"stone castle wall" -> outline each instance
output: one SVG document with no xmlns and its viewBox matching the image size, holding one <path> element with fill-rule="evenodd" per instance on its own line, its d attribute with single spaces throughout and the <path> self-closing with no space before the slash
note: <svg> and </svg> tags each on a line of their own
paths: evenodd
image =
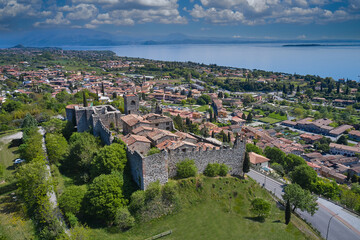
<svg viewBox="0 0 360 240">
<path fill-rule="evenodd" d="M 113 142 L 114 138 L 112 135 L 112 133 L 103 123 L 101 119 L 99 120 L 98 120 L 96 124 L 93 128 L 93 132 L 94 136 L 100 136 L 100 137 L 104 144 L 109 145 Z"/>
<path fill-rule="evenodd" d="M 203 172 L 209 163 L 225 163 L 230 169 L 228 174 L 235 175 L 242 175 L 242 167 L 244 158 L 246 141 L 243 139 L 233 148 L 222 148 L 218 150 L 212 149 L 206 149 L 205 151 L 199 150 L 190 150 L 186 152 L 180 151 L 166 151 L 146 157 L 143 157 L 140 153 L 134 152 L 127 155 L 132 169 L 134 181 L 137 182 L 142 189 L 146 189 L 151 182 L 160 181 L 161 184 L 167 183 L 168 179 L 176 176 L 176 164 L 187 159 L 193 159 L 198 169 L 199 174 Z M 140 164 L 142 171 L 137 170 L 135 172 L 134 168 L 139 169 Z M 141 179 L 141 183 L 139 184 L 139 179 Z"/>
</svg>

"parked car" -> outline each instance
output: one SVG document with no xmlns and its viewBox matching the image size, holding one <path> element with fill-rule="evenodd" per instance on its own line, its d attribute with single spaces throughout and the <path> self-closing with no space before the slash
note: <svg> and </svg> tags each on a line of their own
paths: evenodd
<svg viewBox="0 0 360 240">
<path fill-rule="evenodd" d="M 25 162 L 25 160 L 23 159 L 17 158 L 19 159 L 14 160 L 14 164 L 19 164 Z"/>
</svg>

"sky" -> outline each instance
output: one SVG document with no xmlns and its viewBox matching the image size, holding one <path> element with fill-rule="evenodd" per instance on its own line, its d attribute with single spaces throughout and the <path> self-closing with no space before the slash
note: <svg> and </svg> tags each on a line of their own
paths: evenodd
<svg viewBox="0 0 360 240">
<path fill-rule="evenodd" d="M 179 33 L 191 36 L 243 39 L 348 39 L 360 40 L 360 0 L 333 1 L 329 0 L 0 0 L 0 37 L 16 33 L 59 29 L 60 32 L 69 29 L 89 29 L 106 32 L 121 36 L 160 36 L 175 33 Z"/>
</svg>

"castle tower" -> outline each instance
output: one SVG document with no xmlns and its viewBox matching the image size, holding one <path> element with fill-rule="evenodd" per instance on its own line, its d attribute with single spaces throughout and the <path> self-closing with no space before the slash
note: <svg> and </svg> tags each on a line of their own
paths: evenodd
<svg viewBox="0 0 360 240">
<path fill-rule="evenodd" d="M 133 94 L 125 94 L 124 97 L 124 110 L 126 115 L 131 114 L 139 114 L 139 97 L 137 95 Z"/>
</svg>

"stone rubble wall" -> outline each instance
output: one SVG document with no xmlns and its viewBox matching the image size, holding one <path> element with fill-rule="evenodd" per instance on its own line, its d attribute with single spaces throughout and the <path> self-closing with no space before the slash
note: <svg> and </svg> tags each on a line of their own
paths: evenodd
<svg viewBox="0 0 360 240">
<path fill-rule="evenodd" d="M 151 182 L 159 181 L 161 184 L 165 184 L 169 178 L 172 178 L 176 176 L 176 164 L 187 159 L 193 159 L 196 165 L 199 173 L 203 172 L 209 163 L 213 163 L 226 164 L 229 168 L 229 174 L 234 175 L 243 175 L 242 167 L 245 154 L 246 139 L 242 139 L 234 148 L 222 148 L 218 150 L 212 149 L 206 149 L 205 151 L 199 150 L 190 150 L 185 152 L 181 151 L 164 151 L 160 153 L 145 157 L 135 151 L 128 154 L 128 159 L 130 163 L 132 170 L 134 181 L 139 185 L 141 189 L 146 189 Z M 140 165 L 142 166 L 142 172 L 138 170 Z M 140 185 L 138 179 L 142 180 Z"/>
</svg>

